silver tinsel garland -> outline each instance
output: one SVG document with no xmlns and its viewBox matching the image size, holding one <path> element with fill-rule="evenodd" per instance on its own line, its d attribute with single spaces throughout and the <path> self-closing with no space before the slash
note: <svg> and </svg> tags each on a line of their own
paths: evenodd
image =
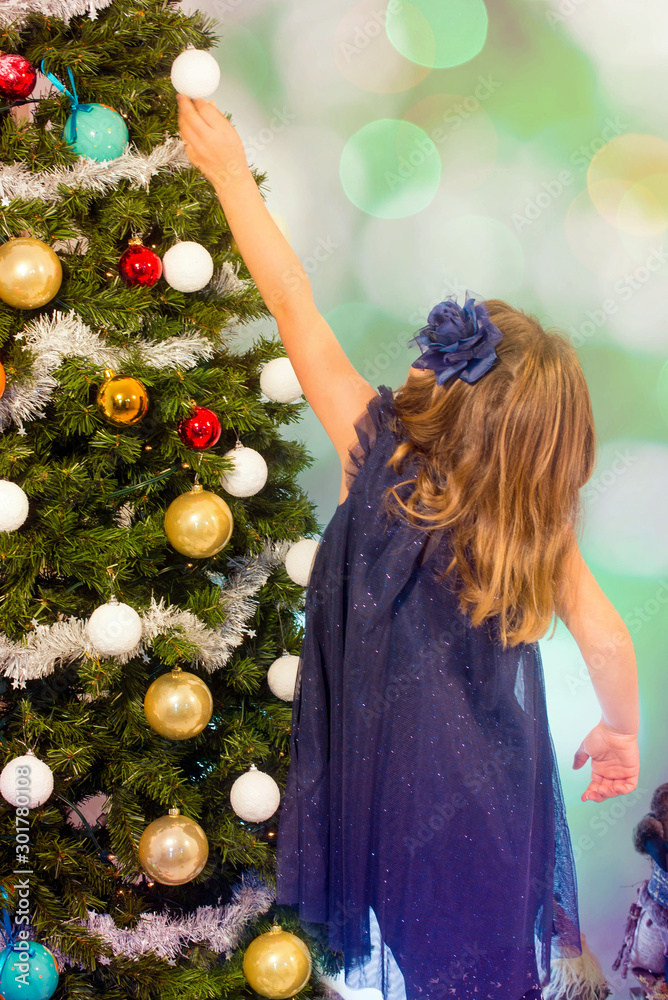
<svg viewBox="0 0 668 1000">
<path fill-rule="evenodd" d="M 108 6 L 113 0 L 0 0 L 0 25 L 4 27 L 11 26 L 20 27 L 27 18 L 30 13 L 34 13 L 59 18 L 67 22 L 74 16 L 85 14 L 94 19 L 99 11 Z"/>
<path fill-rule="evenodd" d="M 209 629 L 191 612 L 152 599 L 149 609 L 142 616 L 143 633 L 141 642 L 129 653 L 113 658 L 117 663 L 125 663 L 135 656 L 147 656 L 147 651 L 156 637 L 176 630 L 199 650 L 191 661 L 211 673 L 223 667 L 246 635 L 254 636 L 255 632 L 247 624 L 259 602 L 253 597 L 265 583 L 273 569 L 283 562 L 290 546 L 288 541 L 276 542 L 268 541 L 259 555 L 233 559 L 228 562 L 237 570 L 222 587 L 221 600 L 227 610 L 226 621 L 217 629 Z M 57 667 L 86 656 L 97 657 L 97 653 L 91 645 L 86 633 L 86 620 L 71 617 L 48 626 L 34 621 L 34 631 L 26 635 L 23 642 L 14 642 L 0 633 L 0 674 L 12 680 L 13 688 L 25 688 L 26 681 L 49 676 Z M 223 578 L 210 573 L 213 582 L 220 583 Z"/>
<path fill-rule="evenodd" d="M 66 314 L 58 312 L 35 319 L 16 335 L 16 340 L 24 340 L 24 348 L 35 355 L 32 377 L 9 383 L 0 401 L 0 431 L 14 421 L 22 433 L 24 423 L 44 415 L 45 408 L 59 384 L 53 375 L 66 357 L 86 357 L 101 369 L 122 367 L 131 354 L 138 352 L 144 363 L 157 369 L 188 369 L 194 367 L 200 359 L 210 359 L 215 353 L 217 346 L 204 336 L 193 333 L 185 333 L 158 342 L 136 336 L 128 347 L 111 347 L 101 335 L 94 332 L 72 311 Z M 231 265 L 227 263 L 227 270 L 217 279 L 222 287 L 233 288 L 237 279 Z"/>
<path fill-rule="evenodd" d="M 202 906 L 181 918 L 164 913 L 141 913 L 136 929 L 130 930 L 117 927 L 111 915 L 88 911 L 88 921 L 81 929 L 97 936 L 112 949 L 113 953 L 133 959 L 150 953 L 173 964 L 193 945 L 200 944 L 229 959 L 235 950 L 244 931 L 272 906 L 274 898 L 273 891 L 258 873 L 251 870 L 243 873 L 240 881 L 233 889 L 233 900 L 226 905 Z M 59 965 L 84 968 L 82 964 L 72 960 L 46 939 L 45 944 L 51 949 Z M 100 964 L 110 964 L 110 958 L 99 955 Z"/>
<path fill-rule="evenodd" d="M 148 187 L 152 178 L 161 171 L 182 169 L 191 166 L 182 141 L 175 137 L 168 137 L 166 141 L 152 150 L 149 154 L 142 154 L 131 148 L 113 160 L 98 162 L 82 156 L 73 165 L 35 173 L 31 171 L 27 164 L 20 162 L 4 165 L 0 170 L 0 196 L 4 199 L 38 200 L 46 202 L 54 202 L 62 199 L 64 193 L 58 189 L 62 186 L 68 191 L 76 189 L 94 191 L 101 194 L 115 187 L 123 180 L 129 181 L 131 187 Z"/>
</svg>

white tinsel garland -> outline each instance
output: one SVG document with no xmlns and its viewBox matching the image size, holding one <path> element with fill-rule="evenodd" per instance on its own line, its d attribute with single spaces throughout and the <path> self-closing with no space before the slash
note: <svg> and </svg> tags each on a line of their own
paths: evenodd
<svg viewBox="0 0 668 1000">
<path fill-rule="evenodd" d="M 227 611 L 225 622 L 216 629 L 210 629 L 191 612 L 153 600 L 149 608 L 142 616 L 142 640 L 134 650 L 114 658 L 115 662 L 124 663 L 137 656 L 145 656 L 155 638 L 176 630 L 198 649 L 192 661 L 211 673 L 225 665 L 235 649 L 246 636 L 256 634 L 247 624 L 259 602 L 253 597 L 265 583 L 273 569 L 283 562 L 291 543 L 267 541 L 260 555 L 229 560 L 238 571 L 229 578 L 221 591 L 221 599 Z M 0 633 L 0 674 L 12 680 L 12 687 L 25 688 L 26 681 L 49 676 L 60 665 L 64 665 L 87 655 L 93 657 L 98 655 L 87 636 L 85 619 L 71 617 L 48 626 L 34 621 L 34 631 L 26 635 L 23 642 L 14 642 Z M 208 574 L 218 583 L 216 574 Z"/>
<path fill-rule="evenodd" d="M 108 6 L 113 0 L 0 0 L 0 25 L 4 27 L 11 25 L 19 28 L 27 18 L 29 14 L 34 13 L 59 18 L 67 22 L 75 16 L 86 14 L 92 19 L 96 17 L 98 12 Z"/>
<path fill-rule="evenodd" d="M 237 947 L 245 929 L 270 909 L 275 894 L 258 873 L 251 870 L 242 874 L 240 883 L 233 888 L 233 900 L 226 905 L 202 906 L 181 918 L 171 916 L 166 913 L 142 913 L 134 930 L 117 927 L 111 915 L 88 910 L 88 920 L 82 929 L 98 937 L 113 950 L 115 956 L 122 955 L 129 958 L 137 958 L 143 955 L 152 954 L 172 964 L 194 944 L 200 944 L 229 959 Z M 74 961 L 47 940 L 45 944 L 52 950 L 59 965 L 84 968 L 82 964 Z M 110 964 L 110 958 L 98 956 L 100 964 Z"/>
<path fill-rule="evenodd" d="M 186 333 L 158 342 L 139 337 L 134 338 L 128 347 L 112 347 L 99 335 L 91 331 L 72 310 L 66 314 L 59 312 L 39 317 L 27 325 L 15 338 L 24 341 L 24 348 L 36 355 L 31 377 L 8 384 L 0 402 L 0 430 L 4 430 L 11 421 L 15 422 L 21 431 L 24 423 L 43 415 L 45 408 L 58 384 L 53 375 L 66 357 L 86 357 L 102 369 L 106 367 L 121 367 L 133 350 L 138 350 L 144 363 L 157 369 L 194 367 L 200 358 L 208 360 L 214 355 L 216 348 L 205 336 Z"/>
<path fill-rule="evenodd" d="M 118 186 L 121 181 L 128 180 L 131 187 L 148 187 L 152 178 L 161 171 L 182 169 L 191 166 L 181 140 L 175 137 L 168 137 L 166 141 L 152 150 L 149 154 L 142 154 L 131 148 L 113 160 L 98 162 L 82 156 L 73 165 L 35 173 L 31 171 L 27 164 L 20 162 L 4 165 L 0 170 L 0 190 L 3 198 L 54 202 L 62 200 L 63 194 L 58 188 L 62 185 L 69 191 L 76 189 L 103 193 Z"/>
</svg>

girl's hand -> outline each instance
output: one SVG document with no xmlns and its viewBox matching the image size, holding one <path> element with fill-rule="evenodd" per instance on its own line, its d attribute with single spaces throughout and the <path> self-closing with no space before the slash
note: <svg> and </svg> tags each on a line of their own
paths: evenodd
<svg viewBox="0 0 668 1000">
<path fill-rule="evenodd" d="M 186 152 L 192 164 L 196 167 L 218 188 L 249 170 L 242 142 L 237 132 L 228 120 L 216 107 L 200 98 L 193 100 L 183 95 L 177 94 L 180 133 L 185 145 Z"/>
<path fill-rule="evenodd" d="M 575 754 L 573 768 L 578 770 L 591 757 L 592 769 L 591 781 L 580 800 L 602 801 L 607 798 L 630 793 L 637 787 L 639 772 L 639 753 L 636 735 L 619 733 L 609 727 L 602 720 L 585 738 Z"/>
</svg>

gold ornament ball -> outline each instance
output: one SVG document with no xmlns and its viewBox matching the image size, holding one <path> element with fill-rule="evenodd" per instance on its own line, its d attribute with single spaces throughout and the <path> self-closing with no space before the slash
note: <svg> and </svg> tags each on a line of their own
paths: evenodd
<svg viewBox="0 0 668 1000">
<path fill-rule="evenodd" d="M 140 381 L 130 376 L 117 376 L 108 368 L 105 372 L 106 381 L 99 387 L 97 395 L 97 405 L 103 417 L 109 422 L 117 426 L 128 426 L 139 422 L 147 413 L 149 402 L 147 391 Z"/>
<path fill-rule="evenodd" d="M 246 950 L 243 961 L 243 971 L 251 987 L 262 996 L 275 1000 L 292 997 L 304 987 L 310 978 L 312 965 L 308 948 L 299 937 L 283 930 L 276 923 L 268 932 L 259 936 L 252 941 Z"/>
<path fill-rule="evenodd" d="M 45 305 L 57 294 L 62 282 L 62 269 L 61 262 L 52 248 L 42 241 L 31 237 L 21 237 L 8 240 L 0 246 L 0 298 L 9 305 L 21 309 L 34 309 Z"/>
<path fill-rule="evenodd" d="M 175 667 L 171 672 L 163 674 L 154 681 L 147 690 L 144 701 L 144 710 L 149 725 L 159 734 L 171 740 L 183 740 L 191 738 L 202 732 L 210 720 L 213 712 L 213 699 L 207 684 L 194 674 Z"/>
<path fill-rule="evenodd" d="M 181 815 L 178 809 L 170 809 L 169 814 L 154 821 L 145 829 L 140 839 L 139 852 L 140 862 L 144 871 L 159 883 L 169 885 L 179 885 L 189 882 L 202 871 L 208 858 L 209 848 L 206 836 L 201 827 L 193 820 Z"/>
<path fill-rule="evenodd" d="M 233 519 L 231 511 L 226 502 L 216 494 L 205 490 L 197 483 L 191 491 L 176 498 L 167 509 L 164 520 L 164 528 L 169 542 L 181 554 L 196 558 L 207 558 L 219 552 L 230 540 L 233 529 Z"/>
</svg>

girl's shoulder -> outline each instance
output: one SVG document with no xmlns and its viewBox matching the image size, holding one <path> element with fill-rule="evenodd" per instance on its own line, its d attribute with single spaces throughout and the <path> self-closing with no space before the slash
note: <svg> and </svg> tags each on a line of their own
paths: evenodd
<svg viewBox="0 0 668 1000">
<path fill-rule="evenodd" d="M 385 385 L 379 385 L 377 394 L 370 399 L 365 410 L 354 423 L 357 440 L 348 451 L 348 459 L 345 471 L 348 490 L 352 482 L 363 468 L 377 441 L 386 434 L 397 436 L 400 432 L 396 415 L 393 390 Z"/>
</svg>

